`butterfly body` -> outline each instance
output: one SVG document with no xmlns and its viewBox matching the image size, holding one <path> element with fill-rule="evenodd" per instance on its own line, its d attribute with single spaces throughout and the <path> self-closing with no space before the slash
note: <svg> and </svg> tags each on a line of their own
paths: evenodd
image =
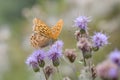
<svg viewBox="0 0 120 80">
<path fill-rule="evenodd" d="M 34 27 L 33 25 L 33 32 L 35 32 L 31 35 L 30 40 L 32 46 L 36 48 L 41 48 L 46 46 L 54 42 L 58 37 L 62 29 L 63 23 L 62 19 L 61 21 L 60 19 L 55 26 L 51 27 L 51 28 L 46 25 L 45 23 L 40 20 L 36 18 L 33 20 Z"/>
</svg>

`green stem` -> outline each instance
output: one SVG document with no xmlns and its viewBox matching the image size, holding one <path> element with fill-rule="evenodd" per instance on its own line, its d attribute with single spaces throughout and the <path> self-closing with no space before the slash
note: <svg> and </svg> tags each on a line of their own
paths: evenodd
<svg viewBox="0 0 120 80">
<path fill-rule="evenodd" d="M 59 69 L 60 68 L 56 67 L 58 75 L 60 80 L 62 80 L 62 77 L 59 71 Z"/>
</svg>

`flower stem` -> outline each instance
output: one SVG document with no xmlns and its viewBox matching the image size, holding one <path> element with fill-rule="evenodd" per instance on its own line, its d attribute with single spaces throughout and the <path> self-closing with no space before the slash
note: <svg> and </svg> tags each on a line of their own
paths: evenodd
<svg viewBox="0 0 120 80">
<path fill-rule="evenodd" d="M 40 80 L 42 80 L 41 73 L 39 71 L 40 75 Z"/>
<path fill-rule="evenodd" d="M 45 73 L 44 69 L 43 68 L 44 77 L 45 75 L 45 80 L 48 80 L 48 78 Z"/>
<path fill-rule="evenodd" d="M 84 53 L 82 53 L 83 55 L 84 66 L 87 66 L 85 58 Z"/>
<path fill-rule="evenodd" d="M 58 75 L 60 80 L 62 80 L 62 77 L 59 71 L 59 69 L 60 68 L 56 67 Z"/>
</svg>

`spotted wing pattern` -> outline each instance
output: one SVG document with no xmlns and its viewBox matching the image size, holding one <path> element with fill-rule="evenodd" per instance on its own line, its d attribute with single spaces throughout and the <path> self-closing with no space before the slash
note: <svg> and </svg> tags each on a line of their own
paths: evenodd
<svg viewBox="0 0 120 80">
<path fill-rule="evenodd" d="M 38 33 L 33 33 L 30 38 L 31 45 L 36 48 L 41 48 L 47 45 L 50 41 L 50 39 L 41 35 Z"/>
<path fill-rule="evenodd" d="M 50 27 L 48 27 L 45 23 L 40 20 L 36 18 L 33 20 L 34 26 L 33 27 L 33 31 L 36 33 L 38 33 L 46 37 L 50 37 L 51 33 L 52 33 Z"/>
<path fill-rule="evenodd" d="M 51 28 L 52 34 L 52 36 L 50 36 L 54 39 L 57 39 L 62 29 L 63 24 L 63 20 L 62 19 L 58 21 L 56 25 Z"/>
<path fill-rule="evenodd" d="M 56 25 L 51 28 L 46 25 L 45 23 L 40 20 L 36 18 L 33 20 L 34 27 L 33 25 L 33 32 L 30 38 L 31 45 L 36 48 L 41 48 L 46 46 L 49 45 L 49 44 L 54 42 L 58 37 L 62 29 L 63 23 L 63 21 L 61 20 L 58 21 Z"/>
</svg>

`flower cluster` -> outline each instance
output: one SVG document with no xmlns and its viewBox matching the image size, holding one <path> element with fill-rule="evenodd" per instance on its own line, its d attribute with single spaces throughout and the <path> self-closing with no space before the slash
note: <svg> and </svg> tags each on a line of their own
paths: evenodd
<svg viewBox="0 0 120 80">
<path fill-rule="evenodd" d="M 114 79 L 118 77 L 117 74 L 118 73 L 117 70 L 118 68 L 114 63 L 110 62 L 109 61 L 108 64 L 106 64 L 107 62 L 103 62 L 103 63 L 98 65 L 96 68 L 92 67 L 92 64 L 89 63 L 88 65 L 86 61 L 90 58 L 92 58 L 92 53 L 99 50 L 102 47 L 108 44 L 109 43 L 108 40 L 108 36 L 105 34 L 101 32 L 97 32 L 92 36 L 90 38 L 88 31 L 88 22 L 90 22 L 91 21 L 89 17 L 83 16 L 79 16 L 81 17 L 76 18 L 75 22 L 75 26 L 79 27 L 80 29 L 75 32 L 75 37 L 77 41 L 77 45 L 78 49 L 80 49 L 82 52 L 83 56 L 83 60 L 82 60 L 84 64 L 84 66 L 90 65 L 88 66 L 90 66 L 89 70 L 92 72 L 89 72 L 93 75 L 91 76 L 94 80 L 96 77 L 96 75 L 100 76 L 102 79 L 105 78 L 105 80 L 108 79 L 108 80 L 110 79 Z M 112 66 L 109 66 L 107 65 L 110 64 Z M 113 59 L 113 56 L 112 57 Z"/>
<path fill-rule="evenodd" d="M 108 36 L 107 35 L 102 33 L 103 32 L 96 32 L 91 38 L 90 40 L 89 34 L 87 28 L 88 30 L 88 22 L 90 22 L 91 21 L 89 17 L 83 16 L 79 16 L 81 17 L 76 18 L 75 23 L 76 26 L 80 28 L 80 30 L 76 31 L 75 34 L 75 38 L 76 38 L 78 42 L 77 43 L 77 47 L 82 51 L 84 58 L 90 58 L 92 56 L 91 52 L 93 51 L 97 51 L 99 48 L 104 46 L 108 44 Z"/>
<path fill-rule="evenodd" d="M 110 80 L 118 80 L 120 73 L 119 69 L 120 63 L 120 51 L 116 49 L 115 50 L 111 52 L 106 60 L 101 63 L 97 65 L 96 70 L 97 68 L 97 75 L 103 79 Z"/>
<path fill-rule="evenodd" d="M 26 63 L 27 64 L 30 66 L 32 66 L 33 70 L 36 72 L 40 71 L 39 70 L 39 67 L 43 67 L 42 68 L 45 66 L 45 62 L 44 59 L 48 57 L 49 59 L 53 61 L 53 65 L 56 66 L 60 65 L 59 64 L 59 60 L 58 62 L 60 56 L 62 55 L 62 51 L 63 43 L 61 40 L 56 41 L 52 46 L 51 46 L 49 51 L 47 52 L 45 52 L 45 51 L 41 49 L 42 50 L 37 50 L 35 51 L 27 58 Z"/>
<path fill-rule="evenodd" d="M 37 50 L 33 52 L 32 55 L 31 55 L 27 58 L 26 63 L 27 64 L 30 66 L 32 66 L 33 70 L 36 72 L 40 71 L 39 70 L 39 66 L 42 67 L 44 67 L 45 63 L 44 60 L 45 56 L 45 52 L 42 50 Z"/>
<path fill-rule="evenodd" d="M 78 49 L 81 50 L 82 54 L 82 60 L 81 58 L 78 62 L 81 64 L 85 63 L 84 64 L 84 68 L 83 68 L 81 73 L 79 77 L 80 79 L 81 80 L 87 80 L 91 79 L 93 80 L 97 77 L 99 77 L 103 80 L 118 80 L 120 74 L 119 70 L 120 64 L 120 51 L 118 50 L 117 49 L 110 53 L 110 54 L 106 60 L 96 66 L 93 64 L 92 60 L 93 52 L 95 52 L 99 50 L 101 48 L 110 43 L 108 41 L 109 37 L 107 35 L 101 32 L 95 32 L 93 36 L 90 36 L 88 32 L 88 24 L 91 20 L 90 17 L 83 16 L 79 16 L 79 17 L 75 19 L 75 26 L 79 28 L 75 33 L 75 37 L 77 41 L 77 45 L 76 43 Z M 26 63 L 28 65 L 33 68 L 34 71 L 36 72 L 40 71 L 40 68 L 42 68 L 45 75 L 46 80 L 50 77 L 51 73 L 54 73 L 53 68 L 56 68 L 57 72 L 59 73 L 58 67 L 60 63 L 60 59 L 63 55 L 64 61 L 66 57 L 69 61 L 69 62 L 74 63 L 78 56 L 77 55 L 75 51 L 77 49 L 65 49 L 64 53 L 62 49 L 63 48 L 63 44 L 65 44 L 60 40 L 56 40 L 58 41 L 54 41 L 54 43 L 52 45 L 48 44 L 49 48 L 48 50 L 44 50 L 43 48 L 35 51 L 27 58 Z M 46 59 L 52 62 L 52 66 L 46 66 L 45 61 Z M 65 78 L 62 79 L 64 80 L 69 80 L 69 78 L 67 77 Z M 52 40 L 53 39 L 49 40 L 52 41 Z M 64 54 L 64 55 L 62 54 L 63 52 Z M 55 67 L 52 67 L 53 66 Z"/>
</svg>

